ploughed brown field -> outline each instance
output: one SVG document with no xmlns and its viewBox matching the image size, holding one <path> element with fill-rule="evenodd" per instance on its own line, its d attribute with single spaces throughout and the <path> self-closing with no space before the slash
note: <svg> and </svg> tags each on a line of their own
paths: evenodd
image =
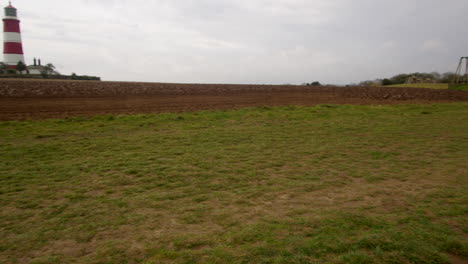
<svg viewBox="0 0 468 264">
<path fill-rule="evenodd" d="M 216 84 L 184 84 L 162 83 L 110 82 L 42 80 L 9 80 L 0 80 L 0 120 L 36 119 L 41 118 L 61 118 L 75 116 L 87 116 L 107 114 L 124 114 L 166 112 L 175 112 L 217 109 L 226 109 L 263 106 L 335 104 L 383 104 L 426 103 L 468 101 L 468 91 L 437 90 L 418 88 L 380 87 L 337 87 L 329 86 L 315 87 L 284 85 L 238 85 Z"/>
</svg>

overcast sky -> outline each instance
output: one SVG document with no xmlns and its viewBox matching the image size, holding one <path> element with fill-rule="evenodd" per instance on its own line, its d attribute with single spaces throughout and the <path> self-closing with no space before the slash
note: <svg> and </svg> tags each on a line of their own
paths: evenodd
<svg viewBox="0 0 468 264">
<path fill-rule="evenodd" d="M 292 84 L 316 81 L 333 84 L 343 84 L 390 76 L 405 72 L 454 71 L 460 56 L 468 56 L 468 0 L 131 0 L 13 0 L 13 5 L 18 8 L 22 29 L 26 63 L 32 64 L 33 57 L 40 57 L 45 62 L 52 62 L 62 74 L 75 73 L 100 76 L 106 80 L 170 82 Z"/>
</svg>

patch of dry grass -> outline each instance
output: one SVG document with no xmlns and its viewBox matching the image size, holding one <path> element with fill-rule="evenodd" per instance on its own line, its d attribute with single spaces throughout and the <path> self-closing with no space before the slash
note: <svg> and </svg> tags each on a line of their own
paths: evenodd
<svg viewBox="0 0 468 264">
<path fill-rule="evenodd" d="M 391 106 L 336 106 L 260 108 L 231 111 L 214 111 L 180 114 L 143 115 L 0 123 L 0 208 L 0 262 L 11 263 L 333 263 L 449 263 L 451 257 L 467 258 L 466 227 L 466 210 L 467 104 L 454 104 Z"/>
</svg>

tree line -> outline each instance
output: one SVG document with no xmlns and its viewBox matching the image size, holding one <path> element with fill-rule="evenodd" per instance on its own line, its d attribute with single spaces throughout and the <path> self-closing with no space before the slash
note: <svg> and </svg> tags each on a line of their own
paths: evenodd
<svg viewBox="0 0 468 264">
<path fill-rule="evenodd" d="M 1 62 L 0 63 L 0 74 L 22 74 L 24 73 L 29 74 L 29 71 L 26 64 L 25 64 L 21 61 L 19 61 L 16 66 L 16 69 L 8 68 L 8 67 L 5 63 Z M 55 66 L 51 63 L 47 63 L 47 64 L 43 66 L 43 68 L 41 72 L 41 75 L 45 76 L 52 75 L 59 75 L 61 74 L 57 71 Z"/>
<path fill-rule="evenodd" d="M 316 81 L 315 82 L 307 83 L 302 83 L 303 86 L 321 86 L 322 84 L 320 82 Z"/>
<path fill-rule="evenodd" d="M 100 81 L 100 77 L 83 75 L 77 75 L 76 73 L 72 73 L 70 76 L 62 75 L 57 71 L 55 66 L 51 63 L 47 63 L 45 66 L 41 66 L 40 75 L 45 79 L 49 78 L 56 79 L 60 79 L 83 80 L 93 80 Z M 27 78 L 30 73 L 27 66 L 20 60 L 16 66 L 16 69 L 10 68 L 4 63 L 0 61 L 0 74 L 6 74 L 10 75 L 19 74 L 21 75 L 26 74 L 21 78 Z"/>
<path fill-rule="evenodd" d="M 410 78 L 414 78 L 424 80 L 428 80 L 435 83 L 450 83 L 454 78 L 456 74 L 452 72 L 443 73 L 443 74 L 436 72 L 426 73 L 414 72 L 416 73 L 404 74 L 399 74 L 392 77 L 380 79 L 372 80 L 368 80 L 360 82 L 359 85 L 367 86 L 372 85 L 390 85 L 405 84 Z"/>
</svg>

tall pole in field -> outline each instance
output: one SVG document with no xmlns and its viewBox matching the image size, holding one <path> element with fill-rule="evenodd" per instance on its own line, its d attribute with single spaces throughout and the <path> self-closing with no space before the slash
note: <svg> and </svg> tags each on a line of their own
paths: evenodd
<svg viewBox="0 0 468 264">
<path fill-rule="evenodd" d="M 9 1 L 9 5 L 4 9 L 5 11 L 3 20 L 4 28 L 4 62 L 8 68 L 16 69 L 16 66 L 20 61 L 24 63 L 24 57 L 21 36 L 20 21 L 17 17 L 17 10 Z"/>
<path fill-rule="evenodd" d="M 456 71 L 452 81 L 453 84 L 468 84 L 468 57 L 461 57 Z M 465 71 L 463 73 L 463 66 L 465 66 Z M 465 65 L 463 63 L 465 59 Z"/>
<path fill-rule="evenodd" d="M 454 84 L 458 84 L 460 79 L 461 68 L 462 66 L 463 58 L 464 57 L 460 58 L 460 60 L 454 76 L 452 81 Z"/>
<path fill-rule="evenodd" d="M 468 57 L 465 57 L 466 64 L 465 69 L 464 79 L 464 83 L 468 83 Z"/>
</svg>

